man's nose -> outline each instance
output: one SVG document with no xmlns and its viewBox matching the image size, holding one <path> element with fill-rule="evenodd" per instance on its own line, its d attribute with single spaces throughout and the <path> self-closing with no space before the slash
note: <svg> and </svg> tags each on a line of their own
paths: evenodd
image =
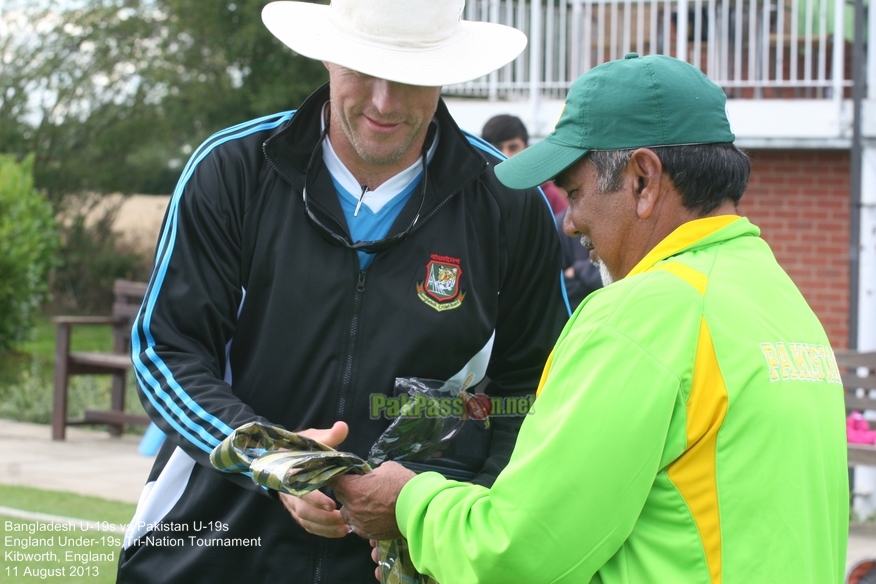
<svg viewBox="0 0 876 584">
<path fill-rule="evenodd" d="M 567 208 L 563 218 L 562 228 L 565 234 L 572 237 L 579 236 L 580 234 L 572 222 L 571 214 Z"/>
<path fill-rule="evenodd" d="M 383 114 L 390 113 L 396 110 L 401 102 L 399 87 L 397 83 L 383 79 L 375 79 L 373 85 L 372 98 L 372 102 L 379 112 Z"/>
</svg>

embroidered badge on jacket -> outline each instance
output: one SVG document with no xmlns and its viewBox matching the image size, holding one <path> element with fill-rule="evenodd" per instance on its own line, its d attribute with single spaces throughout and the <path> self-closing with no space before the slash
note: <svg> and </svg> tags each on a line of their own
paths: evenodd
<svg viewBox="0 0 876 584">
<path fill-rule="evenodd" d="M 431 258 L 426 267 L 426 276 L 424 282 L 417 282 L 417 289 L 418 297 L 426 304 L 438 311 L 448 310 L 458 308 L 464 299 L 466 292 L 460 292 L 460 283 L 462 272 L 459 259 L 440 255 L 432 254 Z"/>
</svg>

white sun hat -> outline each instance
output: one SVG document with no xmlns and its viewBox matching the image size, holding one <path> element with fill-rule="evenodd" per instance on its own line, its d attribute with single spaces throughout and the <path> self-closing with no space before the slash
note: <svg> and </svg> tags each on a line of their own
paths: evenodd
<svg viewBox="0 0 876 584">
<path fill-rule="evenodd" d="M 511 27 L 492 23 L 468 21 L 461 19 L 465 0 L 332 0 L 329 6 L 304 2 L 280 1 L 267 4 L 262 11 L 262 20 L 273 35 L 294 51 L 310 58 L 336 64 L 361 73 L 396 82 L 421 86 L 444 86 L 472 80 L 492 72 L 516 58 L 525 48 L 528 39 L 522 32 Z"/>
</svg>

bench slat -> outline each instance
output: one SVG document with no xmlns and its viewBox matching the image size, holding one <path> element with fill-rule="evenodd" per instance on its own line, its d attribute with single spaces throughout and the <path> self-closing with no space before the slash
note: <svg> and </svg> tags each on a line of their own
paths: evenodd
<svg viewBox="0 0 876 584">
<path fill-rule="evenodd" d="M 843 386 L 849 390 L 860 388 L 865 389 L 876 389 L 876 376 L 860 377 L 853 374 L 842 374 L 841 377 Z"/>
<path fill-rule="evenodd" d="M 109 368 L 115 370 L 124 370 L 133 368 L 131 357 L 126 354 L 103 353 L 95 352 L 75 352 L 70 354 L 69 359 L 72 365 L 78 365 Z"/>
<path fill-rule="evenodd" d="M 86 409 L 84 413 L 83 423 L 129 424 L 144 425 L 148 425 L 151 421 L 147 416 L 137 415 L 110 410 L 104 410 Z"/>
<path fill-rule="evenodd" d="M 857 465 L 872 466 L 876 466 L 876 446 L 861 444 L 849 443 L 848 448 L 848 462 L 849 466 Z"/>
<path fill-rule="evenodd" d="M 56 316 L 51 319 L 54 324 L 59 325 L 115 325 L 120 323 L 120 318 L 113 316 Z"/>
<path fill-rule="evenodd" d="M 861 352 L 845 350 L 841 351 L 836 351 L 835 354 L 838 366 L 845 368 L 852 367 L 867 367 L 871 369 L 876 369 L 876 351 L 872 352 Z"/>
<path fill-rule="evenodd" d="M 862 411 L 865 410 L 876 410 L 876 400 L 868 398 L 859 398 L 853 395 L 849 395 L 847 394 L 845 398 L 845 407 L 847 411 L 852 410 Z"/>
<path fill-rule="evenodd" d="M 125 280 L 115 280 L 113 290 L 115 295 L 123 295 L 135 297 L 142 299 L 146 292 L 148 284 L 144 282 Z"/>
</svg>

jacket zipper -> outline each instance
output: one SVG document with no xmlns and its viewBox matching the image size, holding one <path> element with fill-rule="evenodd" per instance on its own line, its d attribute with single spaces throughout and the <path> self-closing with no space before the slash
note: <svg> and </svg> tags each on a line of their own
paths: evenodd
<svg viewBox="0 0 876 584">
<path fill-rule="evenodd" d="M 346 403 L 352 384 L 352 378 L 353 356 L 358 334 L 358 322 L 365 288 L 367 269 L 357 271 L 357 281 L 354 296 L 353 313 L 349 329 L 350 333 L 337 411 L 337 419 L 342 419 L 346 408 Z M 479 175 L 476 175 L 440 203 L 413 228 L 410 233 L 414 233 L 423 224 L 434 215 L 451 199 L 458 193 L 462 191 L 477 179 Z M 322 583 L 323 562 L 325 555 L 325 545 L 320 545 L 314 572 L 314 584 Z M 263 143 L 263 153 L 265 158 L 278 175 L 282 178 L 295 190 L 295 187 L 291 180 L 280 171 L 267 154 L 265 146 Z M 381 252 L 372 259 L 371 266 L 383 255 L 388 252 Z M 345 227 L 333 218 L 331 219 L 350 237 Z M 321 209 L 318 203 L 313 203 Z"/>
<path fill-rule="evenodd" d="M 362 298 L 365 288 L 365 283 L 367 272 L 367 270 L 358 270 L 356 287 L 353 304 L 353 313 L 349 330 L 350 335 L 347 350 L 337 411 L 337 419 L 342 419 L 346 408 L 346 402 L 352 383 L 353 354 L 357 338 L 359 313 L 361 309 Z M 273 169 L 294 189 L 295 187 L 291 180 L 280 171 L 267 154 L 265 146 L 263 143 L 263 154 Z M 350 236 L 345 227 L 329 214 L 325 213 L 349 238 Z M 320 210 L 325 211 L 318 203 L 312 202 L 314 206 Z M 356 254 L 356 260 L 358 264 L 358 254 Z M 377 260 L 377 255 L 372 262 Z"/>
<path fill-rule="evenodd" d="M 350 324 L 349 333 L 350 335 L 347 347 L 347 351 L 337 411 L 337 419 L 343 419 L 345 411 L 347 399 L 352 385 L 352 378 L 353 358 L 358 332 L 358 322 L 364 293 L 367 274 L 367 269 L 358 271 L 357 283 L 354 295 L 353 308 L 353 313 Z M 376 256 L 372 262 L 376 261 Z"/>
<path fill-rule="evenodd" d="M 337 411 L 337 419 L 342 419 L 345 412 L 347 400 L 351 389 L 352 383 L 353 356 L 358 334 L 358 322 L 364 294 L 367 271 L 381 256 L 385 254 L 388 250 L 375 255 L 370 265 L 364 270 L 358 270 L 356 289 L 354 295 L 353 314 L 349 330 L 350 334 L 339 399 Z M 476 177 L 446 198 L 418 223 L 410 233 L 414 233 L 420 226 L 433 216 L 451 199 L 477 178 Z"/>
<path fill-rule="evenodd" d="M 318 545 L 319 549 L 317 554 L 316 565 L 314 571 L 314 575 L 313 584 L 319 584 L 322 582 L 323 570 L 323 561 L 325 557 L 325 541 L 320 541 Z"/>
</svg>

